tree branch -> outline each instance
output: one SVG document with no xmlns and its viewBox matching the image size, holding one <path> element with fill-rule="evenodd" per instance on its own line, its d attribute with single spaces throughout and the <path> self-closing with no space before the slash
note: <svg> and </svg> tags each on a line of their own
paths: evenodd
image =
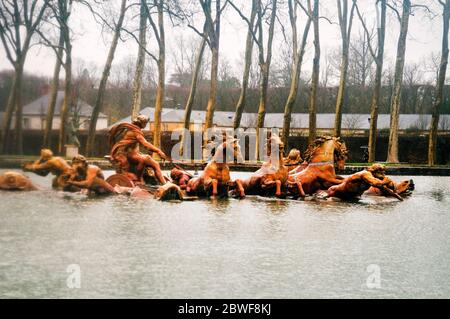
<svg viewBox="0 0 450 319">
<path fill-rule="evenodd" d="M 249 29 L 252 35 L 253 40 L 259 47 L 259 42 L 255 32 L 253 29 L 254 25 L 252 25 L 251 21 L 242 13 L 240 9 L 236 7 L 236 5 L 230 0 L 225 1 L 230 4 L 235 10 L 241 18 L 243 20 L 247 23 Z M 253 7 L 252 10 L 254 9 Z"/>
<path fill-rule="evenodd" d="M 147 48 L 140 43 L 139 39 L 135 36 L 133 32 L 131 32 L 124 28 L 121 28 L 121 30 L 133 37 L 136 42 L 140 48 L 144 50 L 146 54 L 148 54 L 151 58 L 155 60 L 155 62 L 158 62 L 158 60 L 155 55 L 151 53 L 151 52 L 147 50 Z"/>
<path fill-rule="evenodd" d="M 359 8 L 357 4 L 355 4 L 355 8 L 358 16 L 363 27 L 363 29 L 366 34 L 368 41 L 368 47 L 373 59 L 375 60 L 378 65 L 379 61 L 377 61 L 377 60 L 375 52 L 370 41 L 371 37 L 366 25 L 366 24 L 359 10 Z"/>
</svg>

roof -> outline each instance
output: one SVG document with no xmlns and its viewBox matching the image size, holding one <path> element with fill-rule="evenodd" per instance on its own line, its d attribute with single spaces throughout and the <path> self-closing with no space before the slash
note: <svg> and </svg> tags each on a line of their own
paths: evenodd
<svg viewBox="0 0 450 319">
<path fill-rule="evenodd" d="M 39 115 L 39 116 L 47 114 L 48 103 L 49 105 L 50 92 L 49 94 L 44 95 L 28 104 L 23 107 L 23 115 Z M 78 98 L 78 103 L 77 105 L 79 109 L 79 116 L 90 117 L 92 116 L 93 107 L 88 104 L 84 101 Z M 60 115 L 60 113 L 64 98 L 64 91 L 57 91 L 57 98 L 55 106 L 55 110 L 54 115 L 56 116 Z M 105 114 L 99 112 L 99 118 L 108 118 Z"/>
<path fill-rule="evenodd" d="M 179 123 L 184 123 L 184 115 L 185 111 L 181 109 L 164 108 L 161 114 L 161 118 L 162 122 Z M 230 112 L 215 112 L 213 122 L 221 126 L 231 126 L 233 118 L 229 119 L 229 114 L 221 114 L 224 113 L 232 113 Z M 192 110 L 191 115 L 191 123 L 196 123 L 203 124 L 205 120 L 205 111 Z M 154 121 L 155 108 L 151 107 L 146 107 L 140 111 L 140 114 L 147 116 L 151 120 L 149 121 Z M 131 122 L 131 115 L 122 119 L 110 126 L 111 127 L 117 124 L 127 122 L 127 123 Z M 235 114 L 233 112 L 232 116 Z"/>
<path fill-rule="evenodd" d="M 431 121 L 431 114 L 400 114 L 399 123 L 399 129 L 402 130 L 416 128 L 423 130 L 427 130 Z M 370 114 L 343 114 L 342 121 L 342 129 L 359 129 L 364 130 L 369 129 L 369 122 Z M 180 109 L 164 108 L 161 115 L 162 122 L 177 123 L 183 123 L 184 119 L 184 110 Z M 234 112 L 216 111 L 214 115 L 213 123 L 221 127 L 232 127 L 233 124 Z M 333 129 L 335 113 L 319 113 L 317 116 L 317 129 Z M 304 129 L 309 127 L 309 113 L 293 113 L 291 121 L 291 129 L 300 128 Z M 284 115 L 283 113 L 267 113 L 265 117 L 265 127 L 282 128 Z M 257 113 L 242 113 L 241 127 L 256 127 Z M 378 129 L 388 129 L 390 125 L 390 114 L 379 114 L 378 119 Z M 191 114 L 191 123 L 204 123 L 206 111 L 193 110 Z M 445 123 L 446 130 L 450 130 L 450 115 L 440 115 L 440 129 Z M 146 107 L 139 112 L 149 117 L 150 121 L 154 120 L 154 107 Z M 113 124 L 112 126 L 119 123 L 127 122 L 131 122 L 131 115 Z"/>
</svg>

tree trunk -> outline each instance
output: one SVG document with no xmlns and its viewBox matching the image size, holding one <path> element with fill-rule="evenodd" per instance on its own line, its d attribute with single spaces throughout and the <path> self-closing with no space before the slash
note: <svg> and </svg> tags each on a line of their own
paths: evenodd
<svg viewBox="0 0 450 319">
<path fill-rule="evenodd" d="M 311 83 L 310 103 L 309 108 L 309 136 L 308 140 L 309 144 L 312 144 L 316 138 L 316 123 L 317 101 L 317 93 L 319 81 L 320 65 L 320 51 L 319 28 L 319 7 L 318 0 L 314 0 L 313 17 L 314 40 L 314 44 L 315 52 L 313 62 L 313 67 Z"/>
<path fill-rule="evenodd" d="M 233 124 L 233 128 L 236 129 L 240 126 L 243 111 L 244 111 L 250 71 L 252 61 L 253 43 L 254 45 L 253 34 L 253 28 L 257 10 L 256 8 L 257 4 L 257 0 L 252 0 L 252 9 L 250 19 L 250 23 L 248 26 L 248 28 L 246 40 L 245 55 L 244 59 L 245 63 L 240 94 L 238 101 L 236 105 L 235 114 Z"/>
<path fill-rule="evenodd" d="M 138 55 L 136 63 L 135 75 L 133 83 L 132 109 L 132 118 L 138 117 L 141 107 L 142 77 L 145 65 L 145 60 L 146 36 L 147 18 L 146 14 L 145 5 L 141 1 L 140 12 L 140 18 L 139 41 L 139 46 Z"/>
<path fill-rule="evenodd" d="M 276 15 L 277 5 L 277 0 L 273 0 L 268 33 L 267 52 L 264 60 L 263 37 L 262 35 L 263 31 L 262 25 L 263 19 L 261 12 L 261 3 L 259 3 L 258 13 L 259 33 L 259 62 L 260 66 L 259 99 L 259 104 L 257 121 L 256 140 L 256 157 L 258 161 L 260 158 L 260 130 L 264 128 L 266 109 L 270 66 L 272 57 L 272 47 L 274 32 Z"/>
<path fill-rule="evenodd" d="M 209 33 L 213 36 L 210 36 L 211 56 L 211 71 L 210 88 L 208 101 L 207 106 L 205 122 L 206 129 L 211 128 L 213 124 L 214 111 L 216 102 L 217 95 L 218 75 L 219 54 L 220 34 L 220 1 L 218 0 L 216 2 L 216 18 L 214 24 L 210 23 L 210 29 Z"/>
<path fill-rule="evenodd" d="M 163 8 L 163 0 L 158 3 L 158 18 L 159 40 L 158 47 L 159 45 L 158 70 L 158 84 L 155 105 L 154 124 L 154 128 L 153 143 L 155 147 L 160 148 L 161 146 L 161 114 L 163 106 L 164 101 L 165 89 L 165 38 Z"/>
<path fill-rule="evenodd" d="M 19 72 L 22 74 L 18 77 L 18 80 L 16 88 L 16 97 L 15 102 L 16 106 L 15 121 L 15 154 L 23 155 L 23 126 L 22 107 L 23 109 L 21 95 L 22 88 L 23 72 Z"/>
<path fill-rule="evenodd" d="M 430 126 L 429 140 L 428 153 L 428 165 L 435 165 L 436 157 L 435 159 L 436 154 L 437 134 L 440 114 L 440 110 L 443 104 L 443 93 L 446 75 L 448 60 L 449 51 L 448 42 L 449 27 L 450 11 L 450 0 L 446 0 L 445 4 L 443 6 L 443 25 L 442 48 L 441 58 L 438 79 L 436 87 L 436 91 L 435 100 L 433 105 L 432 118 Z"/>
<path fill-rule="evenodd" d="M 15 151 L 22 155 L 23 147 L 22 124 L 22 110 L 21 95 L 23 74 L 23 70 L 32 37 L 41 22 L 49 4 L 47 0 L 41 5 L 40 9 L 35 9 L 39 1 L 2 1 L 1 17 L 3 21 L 0 30 L 0 40 L 4 47 L 6 54 L 6 58 L 11 62 L 15 72 L 5 111 L 4 118 L 3 129 L 0 135 L 0 152 L 6 152 L 10 139 L 10 128 L 13 114 L 16 110 L 15 126 Z"/>
<path fill-rule="evenodd" d="M 9 92 L 8 101 L 4 115 L 3 122 L 3 128 L 1 142 L 1 150 L 3 154 L 7 153 L 10 142 L 10 131 L 13 113 L 18 90 L 18 82 L 21 82 L 21 79 L 18 79 L 22 76 L 16 71 L 15 71 L 11 85 L 11 88 Z"/>
<path fill-rule="evenodd" d="M 22 154 L 22 115 L 21 97 L 23 77 L 23 70 L 26 54 L 25 50 L 23 54 L 20 58 L 18 62 L 14 67 L 15 74 L 14 75 L 6 108 L 4 115 L 3 132 L 1 143 L 1 149 L 4 154 L 8 152 L 11 141 L 11 124 L 14 112 L 15 110 L 15 132 L 14 141 L 15 145 L 13 152 L 17 154 Z"/>
<path fill-rule="evenodd" d="M 114 57 L 115 52 L 118 42 L 124 18 L 126 6 L 126 0 L 122 0 L 119 18 L 116 26 L 115 27 L 114 33 L 112 41 L 102 75 L 97 96 L 95 104 L 89 125 L 88 137 L 86 147 L 86 155 L 91 156 L 93 155 L 97 122 L 98 116 L 102 107 L 106 86 L 110 72 L 111 67 Z"/>
<path fill-rule="evenodd" d="M 190 90 L 188 98 L 185 107 L 184 122 L 183 126 L 185 130 L 182 132 L 179 155 L 183 157 L 184 151 L 184 145 L 186 129 L 188 132 L 190 129 L 190 119 L 198 82 L 198 77 L 201 67 L 204 51 L 206 44 L 206 39 L 202 38 L 196 58 L 194 70 L 192 76 Z"/>
<path fill-rule="evenodd" d="M 386 20 L 386 0 L 381 0 L 381 10 L 380 23 L 377 30 L 378 42 L 377 55 L 375 59 L 376 67 L 376 72 L 375 76 L 373 92 L 371 104 L 371 112 L 369 134 L 368 150 L 369 156 L 368 162 L 372 163 L 375 161 L 376 143 L 377 130 L 378 110 L 379 103 L 380 99 L 380 95 L 382 76 L 384 53 L 385 32 Z"/>
<path fill-rule="evenodd" d="M 213 125 L 214 110 L 215 108 L 217 93 L 218 75 L 219 51 L 217 46 L 214 46 L 211 50 L 211 73 L 210 88 L 209 97 L 207 105 L 207 109 L 205 123 L 207 129 L 212 127 Z"/>
<path fill-rule="evenodd" d="M 51 143 L 51 136 L 54 113 L 57 98 L 57 94 L 59 89 L 59 78 L 61 66 L 61 59 L 63 55 L 64 38 L 61 34 L 58 45 L 58 49 L 54 71 L 52 85 L 51 90 L 49 94 L 49 102 L 46 117 L 44 133 L 42 148 L 49 148 Z"/>
<path fill-rule="evenodd" d="M 343 107 L 345 96 L 349 58 L 349 53 L 350 39 L 352 24 L 355 1 L 354 2 L 348 20 L 348 0 L 344 0 L 342 8 L 341 9 L 340 0 L 337 0 L 338 5 L 339 21 L 340 26 L 341 30 L 342 48 L 342 53 L 340 69 L 340 79 L 336 102 L 335 113 L 335 137 L 341 137 L 342 117 Z"/>
<path fill-rule="evenodd" d="M 293 47 L 294 61 L 292 67 L 292 73 L 290 89 L 288 97 L 285 104 L 283 123 L 282 138 L 284 145 L 285 151 L 288 152 L 288 139 L 290 131 L 291 117 L 292 111 L 298 92 L 299 81 L 304 54 L 310 27 L 311 23 L 311 17 L 309 17 L 305 25 L 302 38 L 302 41 L 298 50 L 297 49 L 297 40 L 296 21 L 290 21 L 293 29 Z"/>
<path fill-rule="evenodd" d="M 347 76 L 348 66 L 348 46 L 346 52 L 343 52 L 342 57 L 340 69 L 340 80 L 339 85 L 336 102 L 335 115 L 335 130 L 334 135 L 337 137 L 341 137 L 343 104 L 344 104 L 345 92 Z"/>
<path fill-rule="evenodd" d="M 401 92 L 403 77 L 403 72 L 405 60 L 406 42 L 406 38 L 408 30 L 409 19 L 411 8 L 410 0 L 403 0 L 403 9 L 402 13 L 400 34 L 398 42 L 396 63 L 395 67 L 394 84 L 393 93 L 391 99 L 390 133 L 389 138 L 387 162 L 398 163 L 398 127 L 401 98 Z"/>
<path fill-rule="evenodd" d="M 69 111 L 72 106 L 73 102 L 73 95 L 72 72 L 72 68 L 71 45 L 69 35 L 67 35 L 66 42 L 66 59 L 64 64 L 65 74 L 65 83 L 64 98 L 63 103 L 61 107 L 60 114 L 60 124 L 59 139 L 58 150 L 59 154 L 63 154 L 66 141 L 66 127 L 68 123 L 68 119 Z"/>
<path fill-rule="evenodd" d="M 261 74 L 260 73 L 259 95 L 259 105 L 257 119 L 257 123 L 256 128 L 257 126 L 256 137 L 256 144 L 257 160 L 260 160 L 260 152 L 259 148 L 264 144 L 260 145 L 260 138 L 261 138 L 260 134 L 260 130 L 264 128 L 265 116 L 266 110 L 267 96 L 267 92 L 269 76 L 269 66 L 266 62 L 260 66 Z"/>
</svg>

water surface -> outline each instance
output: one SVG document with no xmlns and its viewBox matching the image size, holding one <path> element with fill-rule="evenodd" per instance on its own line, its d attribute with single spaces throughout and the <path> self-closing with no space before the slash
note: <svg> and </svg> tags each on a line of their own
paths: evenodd
<svg viewBox="0 0 450 319">
<path fill-rule="evenodd" d="M 393 199 L 365 197 L 358 203 L 299 201 L 286 201 L 256 197 L 241 200 L 233 199 L 170 203 L 147 199 L 130 199 L 124 196 L 104 198 L 88 198 L 82 195 L 57 192 L 50 190 L 50 179 L 28 174 L 43 189 L 35 192 L 0 192 L 0 297 L 5 298 L 131 298 L 282 298 L 347 297 L 351 298 L 450 297 L 450 177 L 414 177 L 417 188 L 412 197 L 402 202 Z M 81 288 L 67 288 L 67 267 L 72 264 L 79 265 L 81 272 Z M 369 264 L 380 268 L 380 288 L 370 288 L 366 285 Z"/>
</svg>

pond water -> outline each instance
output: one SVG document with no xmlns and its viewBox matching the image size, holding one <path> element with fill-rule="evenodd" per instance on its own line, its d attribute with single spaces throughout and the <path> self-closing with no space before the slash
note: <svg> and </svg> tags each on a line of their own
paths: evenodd
<svg viewBox="0 0 450 319">
<path fill-rule="evenodd" d="M 49 179 L 29 174 L 36 183 L 43 186 L 43 190 L 32 192 L 0 192 L 0 298 L 127 298 L 131 297 L 152 298 L 346 298 L 450 297 L 450 177 L 414 177 L 416 189 L 412 197 L 402 202 L 393 199 L 365 197 L 358 203 L 315 201 L 287 201 L 254 197 L 241 200 L 233 199 L 178 202 L 160 202 L 153 199 L 131 199 L 124 196 L 97 198 L 51 191 Z M 79 267 L 80 288 L 74 288 L 66 283 L 72 266 Z"/>
</svg>

